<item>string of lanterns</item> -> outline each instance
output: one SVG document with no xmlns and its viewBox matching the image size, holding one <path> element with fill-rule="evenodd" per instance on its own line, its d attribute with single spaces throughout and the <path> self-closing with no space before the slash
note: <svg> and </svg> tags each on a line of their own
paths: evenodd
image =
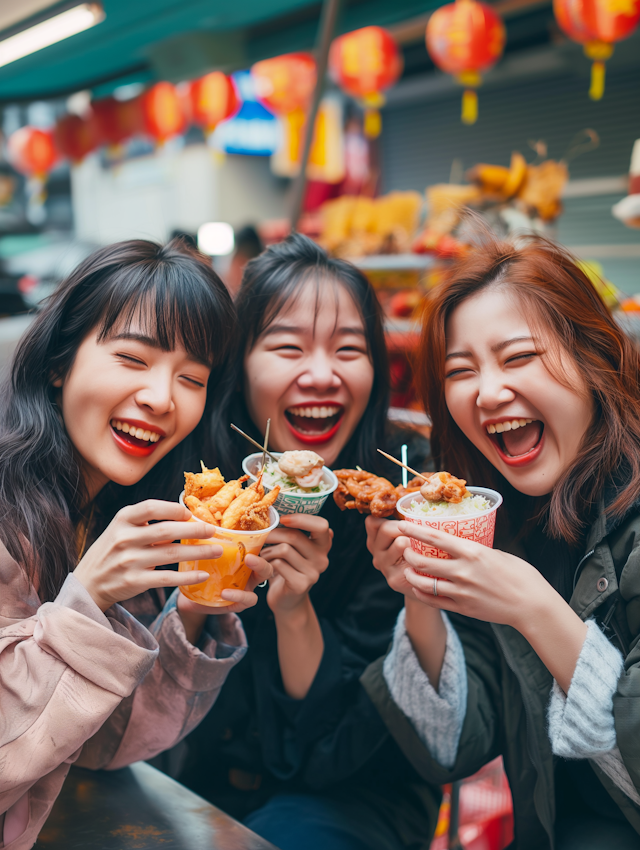
<svg viewBox="0 0 640 850">
<path fill-rule="evenodd" d="M 92 102 L 87 116 L 67 115 L 60 118 L 52 132 L 25 126 L 8 138 L 8 155 L 15 169 L 29 177 L 43 178 L 62 157 L 76 163 L 101 146 L 118 146 L 137 134 L 144 134 L 159 145 L 184 132 L 191 123 L 209 133 L 238 112 L 243 102 L 232 78 L 217 70 L 182 86 L 160 81 L 134 99 L 122 101 L 109 97 Z M 462 122 L 473 125 L 478 115 L 477 89 L 482 81 L 482 74 L 494 66 L 503 54 L 506 38 L 505 25 L 494 8 L 478 0 L 456 0 L 435 10 L 428 21 L 425 36 L 428 53 L 438 69 L 454 76 L 464 88 L 462 99 Z M 335 38 L 329 54 L 329 72 L 336 84 L 364 107 L 364 135 L 374 139 L 381 132 L 380 108 L 385 104 L 384 92 L 398 81 L 403 71 L 402 53 L 391 34 L 379 26 L 368 26 Z M 640 22 L 640 0 L 553 0 L 554 13 L 561 29 L 572 39 L 584 45 L 584 53 L 593 61 L 589 97 L 598 101 L 604 94 L 605 62 L 611 56 L 616 42 L 631 35 Z M 291 53 L 258 62 L 251 69 L 258 99 L 272 112 L 302 126 L 316 85 L 317 69 L 314 57 L 308 53 Z"/>
</svg>

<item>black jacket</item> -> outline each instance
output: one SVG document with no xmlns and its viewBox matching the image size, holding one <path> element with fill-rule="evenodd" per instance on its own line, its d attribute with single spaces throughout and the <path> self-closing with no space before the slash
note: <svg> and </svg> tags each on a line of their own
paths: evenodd
<svg viewBox="0 0 640 850">
<path fill-rule="evenodd" d="M 386 651 L 403 598 L 389 589 L 383 575 L 374 569 L 366 545 L 365 519 L 354 511 L 340 512 L 330 498 L 321 511 L 335 532 L 329 565 L 310 595 L 321 624 L 325 653 L 307 697 L 297 702 L 284 693 L 279 670 L 274 619 L 266 603 L 266 588 L 258 590 L 259 604 L 241 615 L 249 643 L 248 654 L 232 671 L 208 717 L 186 738 L 187 754 L 177 779 L 240 819 L 279 792 L 338 794 L 370 803 L 373 812 L 393 825 L 403 844 L 426 850 L 436 822 L 439 794 L 418 777 L 380 721 L 376 734 L 361 738 L 356 755 L 341 751 L 341 735 L 332 740 L 333 730 L 339 730 L 349 711 L 365 696 L 359 678 L 367 666 Z M 409 462 L 414 468 L 427 469 L 428 442 L 418 435 L 409 434 Z M 396 795 L 406 799 L 406 823 L 394 816 Z M 399 444 L 407 439 L 407 433 L 397 432 L 388 443 L 389 451 L 399 456 Z M 385 473 L 397 484 L 400 470 L 390 464 Z M 323 759 L 308 761 L 320 739 Z M 409 835 L 420 835 L 420 843 L 412 845 L 403 839 Z"/>
</svg>

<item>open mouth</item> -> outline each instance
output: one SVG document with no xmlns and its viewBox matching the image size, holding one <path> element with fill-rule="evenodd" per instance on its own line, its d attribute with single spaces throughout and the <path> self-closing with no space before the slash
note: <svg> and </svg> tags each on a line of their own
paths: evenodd
<svg viewBox="0 0 640 850">
<path fill-rule="evenodd" d="M 317 444 L 326 442 L 333 438 L 337 432 L 344 416 L 344 405 L 333 403 L 312 403 L 306 405 L 292 406 L 285 410 L 285 416 L 288 424 L 295 437 L 303 443 L 312 444 Z"/>
<path fill-rule="evenodd" d="M 486 429 L 488 434 L 505 463 L 514 466 L 524 465 L 534 460 L 539 454 L 543 445 L 544 425 L 540 420 L 519 418 L 511 420 L 487 424 Z"/>
<path fill-rule="evenodd" d="M 114 439 L 120 448 L 132 456 L 145 457 L 153 453 L 158 444 L 164 439 L 165 434 L 153 429 L 144 423 L 133 420 L 124 420 L 112 419 L 110 423 Z"/>
</svg>

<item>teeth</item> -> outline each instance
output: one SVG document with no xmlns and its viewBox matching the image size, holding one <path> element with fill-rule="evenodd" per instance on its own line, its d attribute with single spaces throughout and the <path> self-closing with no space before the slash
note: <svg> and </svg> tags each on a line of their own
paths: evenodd
<svg viewBox="0 0 640 850">
<path fill-rule="evenodd" d="M 521 418 L 488 425 L 486 427 L 487 432 L 490 434 L 498 433 L 499 434 L 506 431 L 515 430 L 528 424 L 530 424 L 536 420 Z"/>
<path fill-rule="evenodd" d="M 155 432 L 136 427 L 120 420 L 111 420 L 111 426 L 115 429 L 124 433 L 128 433 L 137 438 L 149 442 L 154 443 L 159 441 L 160 435 Z"/>
<path fill-rule="evenodd" d="M 314 406 L 312 407 L 293 407 L 289 408 L 289 412 L 293 415 L 309 418 L 328 418 L 334 416 L 340 411 L 340 407 L 334 406 Z"/>
</svg>

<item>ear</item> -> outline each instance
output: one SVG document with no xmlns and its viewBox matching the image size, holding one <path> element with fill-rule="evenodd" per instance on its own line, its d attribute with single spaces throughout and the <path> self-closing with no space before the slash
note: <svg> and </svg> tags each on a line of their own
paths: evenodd
<svg viewBox="0 0 640 850">
<path fill-rule="evenodd" d="M 52 381 L 51 379 L 52 386 L 57 388 L 61 388 L 63 384 L 63 378 L 61 377 L 53 377 L 52 375 Z"/>
</svg>

